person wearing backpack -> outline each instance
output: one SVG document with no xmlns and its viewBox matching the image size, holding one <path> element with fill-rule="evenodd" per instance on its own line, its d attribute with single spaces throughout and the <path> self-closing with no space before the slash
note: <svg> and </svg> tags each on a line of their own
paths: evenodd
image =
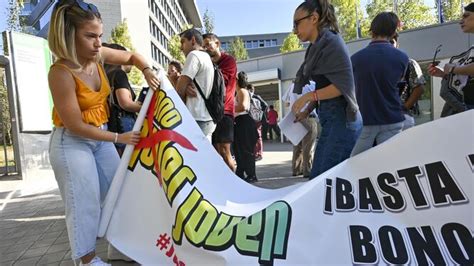
<svg viewBox="0 0 474 266">
<path fill-rule="evenodd" d="M 195 120 L 206 137 L 211 141 L 211 137 L 216 127 L 216 123 L 206 105 L 206 100 L 211 94 L 214 81 L 214 67 L 209 54 L 204 51 L 202 47 L 203 43 L 203 38 L 201 32 L 196 29 L 192 28 L 184 31 L 180 34 L 181 40 L 181 49 L 186 57 L 182 73 L 178 80 L 176 90 L 185 103 L 188 109 Z M 199 85 L 199 90 L 195 87 Z"/>
<path fill-rule="evenodd" d="M 234 138 L 233 148 L 237 164 L 236 173 L 237 176 L 250 183 L 257 181 L 255 166 L 255 156 L 254 151 L 258 135 L 254 119 L 249 115 L 249 111 L 251 102 L 251 96 L 247 89 L 248 82 L 247 81 L 247 74 L 243 71 L 238 73 L 237 80 L 237 93 L 235 107 L 235 115 Z"/>
<path fill-rule="evenodd" d="M 235 92 L 237 68 L 235 59 L 230 55 L 221 51 L 220 48 L 220 42 L 217 36 L 212 33 L 203 34 L 204 43 L 204 47 L 210 56 L 213 63 L 217 65 L 223 76 L 225 85 L 224 111 L 224 115 L 220 121 L 218 122 L 215 130 L 212 136 L 212 143 L 217 151 L 231 170 L 235 173 L 235 163 L 231 153 L 231 145 L 234 140 L 234 112 Z"/>
<path fill-rule="evenodd" d="M 129 82 L 127 75 L 131 70 L 132 66 L 123 66 L 104 63 L 104 67 L 111 89 L 111 93 L 109 96 L 109 100 L 110 115 L 108 125 L 109 131 L 120 133 L 127 132 L 132 130 L 136 120 L 136 113 L 140 111 L 142 102 L 135 101 L 136 96 Z M 118 50 L 127 51 L 126 48 L 118 44 L 111 44 L 103 43 L 102 46 Z M 115 143 L 115 147 L 121 157 L 126 145 L 122 143 Z"/>
<path fill-rule="evenodd" d="M 257 142 L 255 148 L 255 160 L 258 161 L 263 159 L 263 150 L 262 129 L 262 122 L 265 118 L 266 120 L 265 113 L 268 107 L 268 105 L 263 99 L 260 95 L 255 94 L 255 89 L 253 85 L 252 84 L 248 84 L 247 88 L 250 93 L 252 102 L 256 104 L 254 105 L 259 108 L 258 112 L 260 113 L 261 111 L 261 116 L 256 119 L 254 119 L 256 123 L 257 128 L 258 136 Z"/>
</svg>

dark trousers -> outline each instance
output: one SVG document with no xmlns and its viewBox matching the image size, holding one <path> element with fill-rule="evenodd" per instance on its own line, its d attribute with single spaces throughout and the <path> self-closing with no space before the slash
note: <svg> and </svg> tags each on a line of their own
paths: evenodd
<svg viewBox="0 0 474 266">
<path fill-rule="evenodd" d="M 264 120 L 262 119 L 262 130 L 261 134 L 262 136 L 262 140 L 268 140 L 268 126 L 267 122 L 263 122 Z"/>
<path fill-rule="evenodd" d="M 269 125 L 271 124 L 267 125 L 269 126 L 269 130 L 270 140 L 273 140 L 273 133 L 271 132 L 275 132 L 275 136 L 276 134 L 277 138 L 280 138 L 280 130 L 277 124 L 273 125 Z"/>
<path fill-rule="evenodd" d="M 254 151 L 257 140 L 258 135 L 255 122 L 248 114 L 240 115 L 235 118 L 234 135 L 234 140 L 233 145 L 235 158 L 237 163 L 236 175 L 237 175 L 243 179 L 246 179 L 256 177 L 255 166 L 255 158 Z"/>
</svg>

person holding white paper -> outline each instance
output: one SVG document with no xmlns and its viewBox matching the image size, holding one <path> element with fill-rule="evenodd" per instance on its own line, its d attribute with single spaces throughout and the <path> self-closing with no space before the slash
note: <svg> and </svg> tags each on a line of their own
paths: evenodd
<svg viewBox="0 0 474 266">
<path fill-rule="evenodd" d="M 308 41 L 312 42 L 307 49 L 304 60 L 296 75 L 294 91 L 300 93 L 305 85 L 311 80 L 316 81 L 316 88 L 314 92 L 303 94 L 294 104 L 292 108 L 298 118 L 304 117 L 305 113 L 300 112 L 306 104 L 319 102 L 318 115 L 320 119 L 322 129 L 316 150 L 317 156 L 314 160 L 310 178 L 314 178 L 348 158 L 360 133 L 362 126 L 362 120 L 355 96 L 354 82 L 351 63 L 348 50 L 339 32 L 334 9 L 329 0 L 306 0 L 296 8 L 293 19 L 293 31 L 302 42 Z"/>
<path fill-rule="evenodd" d="M 296 145 L 293 146 L 292 164 L 292 175 L 295 176 L 303 175 L 303 177 L 309 177 L 311 171 L 313 160 L 314 150 L 316 145 L 316 141 L 318 133 L 318 121 L 317 114 L 314 109 L 308 116 L 299 121 L 308 131 L 301 141 Z M 292 84 L 287 93 L 284 99 L 287 105 L 290 109 L 294 102 L 303 94 L 314 91 L 315 87 L 314 81 L 310 81 L 310 83 L 303 87 L 302 94 L 297 94 L 293 92 L 294 83 Z M 306 107 L 302 110 L 302 111 L 306 111 Z"/>
</svg>

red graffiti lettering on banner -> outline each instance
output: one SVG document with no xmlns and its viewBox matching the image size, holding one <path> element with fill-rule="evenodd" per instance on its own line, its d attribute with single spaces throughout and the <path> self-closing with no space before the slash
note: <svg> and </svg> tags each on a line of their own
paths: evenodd
<svg viewBox="0 0 474 266">
<path fill-rule="evenodd" d="M 170 244 L 171 237 L 168 236 L 167 233 L 163 233 L 165 234 L 160 234 L 159 238 L 157 240 L 156 246 L 161 250 L 167 249 L 169 244 Z M 165 255 L 170 258 L 173 258 L 173 263 L 177 266 L 185 266 L 186 264 L 182 261 L 179 260 L 179 258 L 175 252 L 174 246 L 172 243 L 171 246 L 166 252 Z"/>
</svg>

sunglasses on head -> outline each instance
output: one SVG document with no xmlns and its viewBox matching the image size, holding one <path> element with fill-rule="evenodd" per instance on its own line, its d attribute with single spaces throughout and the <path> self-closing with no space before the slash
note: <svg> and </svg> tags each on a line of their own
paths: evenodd
<svg viewBox="0 0 474 266">
<path fill-rule="evenodd" d="M 87 12 L 91 12 L 95 14 L 99 13 L 98 9 L 95 5 L 91 3 L 87 3 L 82 0 L 63 0 L 58 2 L 61 3 L 59 4 L 65 3 L 73 5 L 73 4 L 77 4 L 83 11 Z"/>
</svg>

